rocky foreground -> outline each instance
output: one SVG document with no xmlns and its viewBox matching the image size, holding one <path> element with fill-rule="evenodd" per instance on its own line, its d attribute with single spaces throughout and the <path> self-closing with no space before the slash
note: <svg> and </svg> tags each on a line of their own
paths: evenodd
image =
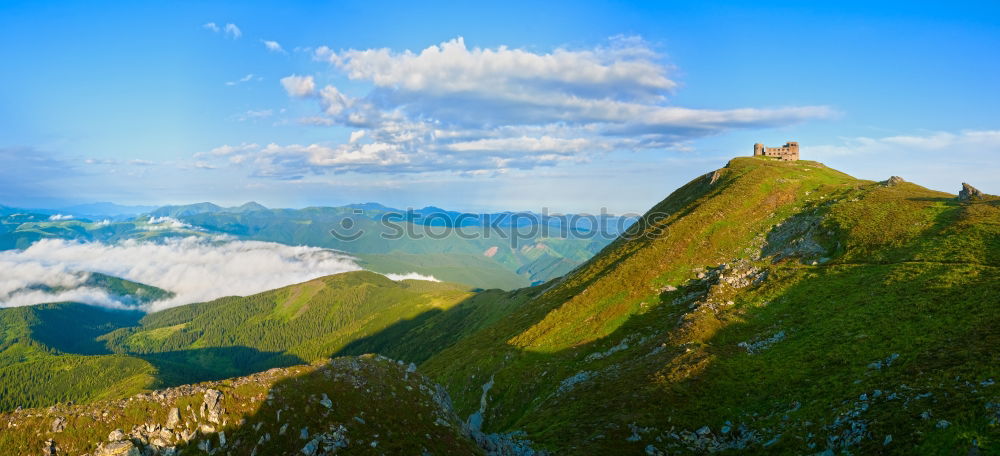
<svg viewBox="0 0 1000 456">
<path fill-rule="evenodd" d="M 484 454 L 464 422 L 453 412 L 447 391 L 415 371 L 417 367 L 378 356 L 365 355 L 360 357 L 338 358 L 323 364 L 274 369 L 244 377 L 172 388 L 137 395 L 127 399 L 83 405 L 61 405 L 43 409 L 18 410 L 0 415 L 0 454 L 87 455 L 97 456 L 184 455 L 214 454 L 243 455 L 410 454 Z M 480 435 L 478 440 L 488 443 L 490 439 Z"/>
</svg>

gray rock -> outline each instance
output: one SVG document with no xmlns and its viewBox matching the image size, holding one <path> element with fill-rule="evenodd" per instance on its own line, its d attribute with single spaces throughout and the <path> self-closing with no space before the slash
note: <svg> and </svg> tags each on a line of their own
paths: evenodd
<svg viewBox="0 0 1000 456">
<path fill-rule="evenodd" d="M 322 405 L 327 408 L 332 408 L 333 403 L 331 399 L 329 399 L 326 393 L 322 393 L 322 399 L 318 402 Z"/>
<path fill-rule="evenodd" d="M 123 440 L 127 438 L 127 437 L 123 431 L 119 429 L 117 429 L 108 434 L 108 442 L 113 442 Z"/>
<path fill-rule="evenodd" d="M 61 417 L 56 417 L 51 426 L 51 431 L 55 433 L 62 432 L 66 426 L 66 422 L 65 418 Z"/>
<path fill-rule="evenodd" d="M 307 456 L 311 456 L 316 453 L 319 446 L 319 442 L 317 439 L 313 439 L 306 444 L 300 451 Z"/>
<path fill-rule="evenodd" d="M 892 176 L 887 180 L 882 182 L 882 185 L 888 187 L 895 186 L 906 182 L 904 179 L 898 176 Z"/>
<path fill-rule="evenodd" d="M 945 429 L 949 427 L 951 423 L 945 420 L 939 420 L 936 424 L 936 428 L 941 429 Z"/>
<path fill-rule="evenodd" d="M 223 397 L 223 393 L 220 391 L 212 389 L 207 389 L 204 394 L 204 398 L 202 406 L 203 414 L 208 421 L 218 424 L 221 420 L 220 415 L 223 413 L 221 401 Z"/>
<path fill-rule="evenodd" d="M 966 183 L 962 183 L 962 189 L 958 195 L 958 200 L 962 201 L 966 201 L 982 199 L 985 195 L 979 190 Z"/>
<path fill-rule="evenodd" d="M 181 417 L 180 418 L 179 408 L 174 407 L 169 410 L 166 423 L 164 428 L 170 429 L 174 429 L 179 425 Z"/>
<path fill-rule="evenodd" d="M 142 452 L 132 441 L 128 440 L 112 442 L 101 446 L 95 451 L 94 456 L 141 456 Z"/>
<path fill-rule="evenodd" d="M 51 439 L 47 439 L 44 443 L 42 450 L 42 456 L 57 456 L 57 446 L 55 441 Z"/>
<path fill-rule="evenodd" d="M 301 429 L 300 434 L 300 439 L 304 440 L 309 438 L 309 435 L 308 428 L 305 427 Z"/>
</svg>

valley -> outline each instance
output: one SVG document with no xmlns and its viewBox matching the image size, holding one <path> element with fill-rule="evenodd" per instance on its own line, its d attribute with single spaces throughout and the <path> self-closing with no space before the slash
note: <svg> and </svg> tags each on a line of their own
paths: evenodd
<svg viewBox="0 0 1000 456">
<path fill-rule="evenodd" d="M 234 296 L 144 314 L 68 303 L 1 309 L 3 336 L 0 340 L 1 446 L 5 451 L 33 451 L 51 444 L 74 455 L 124 441 L 161 454 L 256 453 L 367 454 L 407 452 L 421 448 L 434 454 L 858 454 L 989 454 L 1000 452 L 1000 329 L 1000 197 L 936 192 L 896 177 L 880 182 L 857 179 L 818 163 L 743 156 L 680 187 L 635 223 L 633 235 L 619 237 L 580 264 L 534 286 L 505 290 L 456 283 L 390 279 L 369 271 L 346 272 L 244 297 Z M 196 411 L 209 390 L 224 391 L 226 413 L 213 422 Z M 272 226 L 228 213 L 211 217 L 233 220 L 216 226 L 254 226 L 253 236 L 271 236 Z M 283 434 L 275 409 L 322 412 L 299 414 Z M 179 409 L 184 424 L 164 422 L 171 406 Z M 302 440 L 291 437 L 299 426 L 310 428 Z M 374 402 L 361 401 L 358 387 L 375 396 Z M 391 267 L 392 255 L 368 260 Z M 209 221 L 184 218 L 184 223 L 206 227 Z M 132 437 L 108 440 L 115 428 Z M 67 420 L 60 431 L 50 422 L 58 417 Z M 157 443 L 149 433 L 169 430 Z"/>
</svg>

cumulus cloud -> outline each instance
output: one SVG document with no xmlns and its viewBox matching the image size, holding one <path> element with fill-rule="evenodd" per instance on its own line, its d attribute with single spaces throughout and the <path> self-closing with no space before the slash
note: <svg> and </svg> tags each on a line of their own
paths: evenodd
<svg viewBox="0 0 1000 456">
<path fill-rule="evenodd" d="M 269 40 L 260 40 L 268 51 L 278 53 L 287 54 L 287 53 L 278 42 Z"/>
<path fill-rule="evenodd" d="M 678 87 L 671 68 L 649 44 L 635 37 L 613 37 L 606 44 L 587 49 L 556 49 L 547 53 L 501 46 L 494 48 L 469 47 L 461 37 L 415 52 L 384 49 L 340 50 L 321 47 L 314 51 L 314 57 L 363 88 L 364 93 L 348 93 L 333 85 L 319 87 L 312 76 L 291 75 L 280 80 L 289 97 L 314 99 L 320 108 L 318 115 L 299 120 L 304 124 L 342 126 L 365 131 L 364 139 L 352 137 L 343 144 L 271 145 L 269 153 L 249 162 L 258 165 L 257 175 L 281 178 L 311 172 L 420 172 L 444 170 L 476 174 L 585 161 L 596 155 L 621 150 L 685 150 L 691 140 L 738 128 L 784 126 L 805 120 L 830 116 L 833 112 L 823 105 L 767 108 L 703 109 L 671 105 L 670 97 Z"/>
<path fill-rule="evenodd" d="M 175 218 L 167 216 L 155 216 L 150 218 L 145 222 L 150 226 L 146 226 L 145 229 L 150 230 L 190 229 L 193 229 L 194 227 Z"/>
<path fill-rule="evenodd" d="M 267 242 L 222 240 L 199 237 L 190 237 L 157 242 L 125 241 L 119 244 L 87 243 L 50 239 L 38 241 L 27 249 L 0 252 L 0 270 L 5 271 L 0 280 L 0 306 L 24 305 L 65 300 L 71 300 L 113 307 L 125 306 L 103 291 L 95 288 L 73 288 L 85 282 L 87 272 L 98 272 L 158 287 L 176 293 L 174 298 L 152 304 L 148 310 L 155 310 L 232 295 L 247 295 L 313 279 L 322 276 L 360 269 L 351 257 L 334 251 L 312 247 L 290 246 Z M 38 285 L 69 290 L 57 292 L 46 292 Z"/>
<path fill-rule="evenodd" d="M 315 83 L 312 76 L 302 76 L 292 75 L 282 78 L 280 81 L 288 94 L 293 97 L 307 97 L 315 94 Z"/>
</svg>

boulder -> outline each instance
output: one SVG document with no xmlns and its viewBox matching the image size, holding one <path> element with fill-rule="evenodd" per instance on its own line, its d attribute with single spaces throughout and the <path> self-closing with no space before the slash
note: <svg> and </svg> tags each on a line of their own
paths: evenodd
<svg viewBox="0 0 1000 456">
<path fill-rule="evenodd" d="M 127 438 L 126 434 L 120 429 L 116 429 L 110 433 L 108 437 L 108 442 L 113 442 L 123 440 Z"/>
<path fill-rule="evenodd" d="M 51 431 L 54 433 L 62 432 L 66 426 L 66 422 L 65 418 L 61 417 L 56 417 L 51 426 Z"/>
<path fill-rule="evenodd" d="M 204 396 L 203 403 L 201 408 L 206 419 L 211 422 L 218 424 L 221 420 L 220 416 L 223 413 L 221 401 L 223 397 L 223 392 L 213 389 L 209 389 L 205 391 Z"/>
<path fill-rule="evenodd" d="M 170 409 L 168 413 L 167 420 L 164 427 L 168 429 L 174 429 L 179 425 L 181 417 L 178 408 L 175 407 Z"/>
<path fill-rule="evenodd" d="M 895 186 L 906 182 L 904 179 L 898 176 L 892 176 L 887 180 L 882 182 L 883 185 L 887 187 Z"/>
<path fill-rule="evenodd" d="M 981 191 L 970 185 L 966 183 L 962 183 L 962 189 L 958 195 L 958 200 L 962 201 L 966 201 L 982 199 L 984 195 Z"/>
<path fill-rule="evenodd" d="M 94 452 L 94 456 L 142 456 L 142 451 L 129 440 L 123 440 L 121 441 L 112 442 L 98 447 L 98 449 Z"/>
<path fill-rule="evenodd" d="M 57 449 L 56 442 L 51 439 L 47 439 L 44 443 L 42 450 L 42 456 L 57 456 Z"/>
</svg>

